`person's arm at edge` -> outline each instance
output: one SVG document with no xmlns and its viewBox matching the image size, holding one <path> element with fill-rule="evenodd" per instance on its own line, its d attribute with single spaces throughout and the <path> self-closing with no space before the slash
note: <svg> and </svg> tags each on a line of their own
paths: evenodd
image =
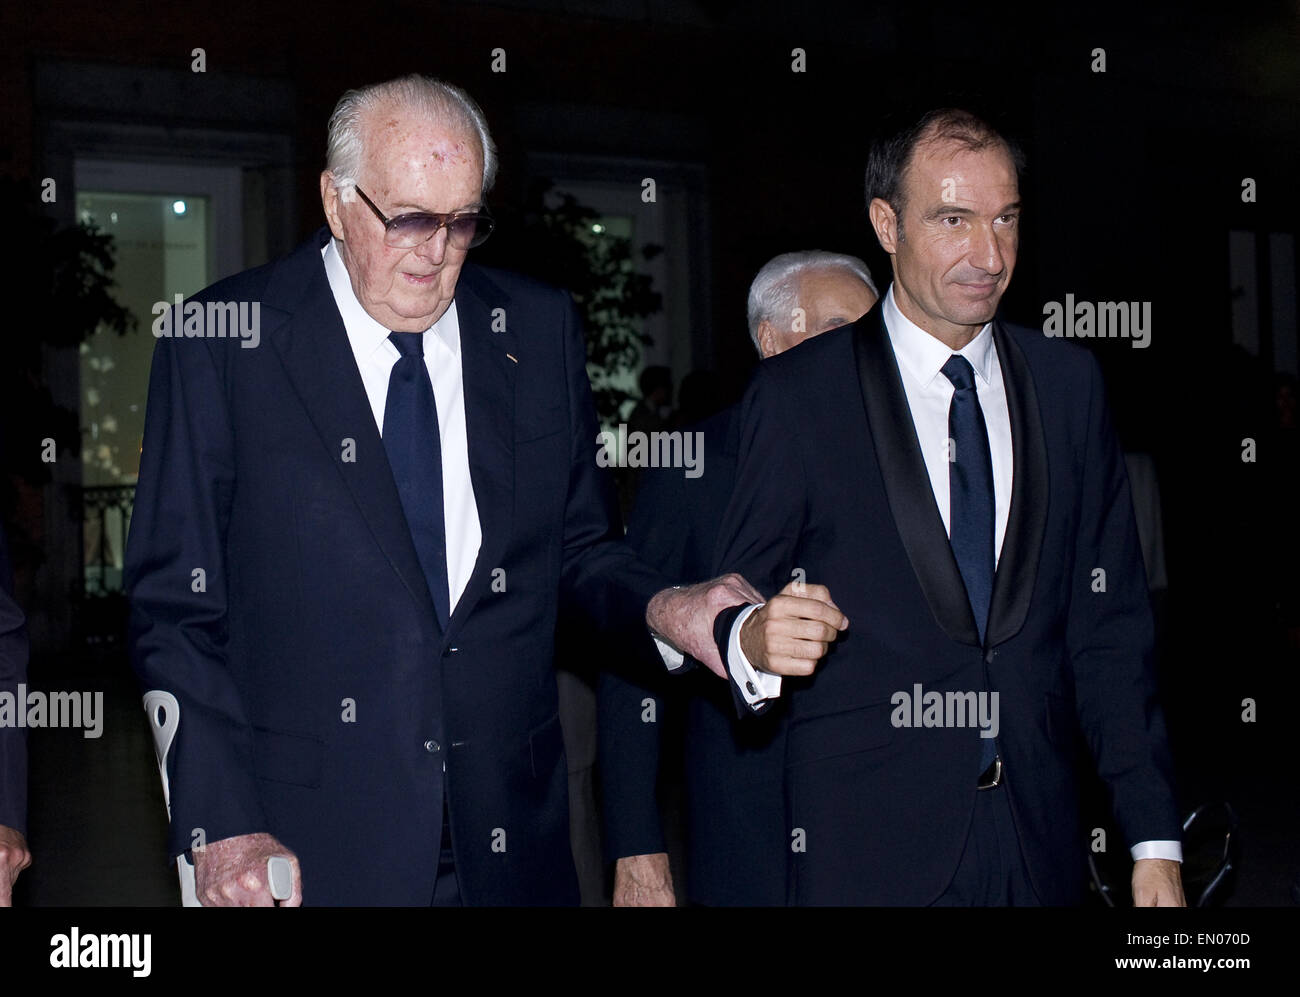
<svg viewBox="0 0 1300 997">
<path fill-rule="evenodd" d="M 12 901 L 12 890 L 20 873 L 31 865 L 32 858 L 25 835 L 27 828 L 27 749 L 25 728 L 0 727 L 0 906 L 9 906 Z M 14 596 L 12 573 L 4 530 L 0 527 L 0 691 L 14 696 L 16 709 L 25 709 L 25 705 L 18 701 L 18 687 L 27 681 L 29 649 L 25 617 Z"/>
<path fill-rule="evenodd" d="M 1181 827 L 1172 784 L 1171 764 L 1163 715 L 1159 705 L 1152 657 L 1153 625 L 1126 471 L 1109 415 L 1099 364 L 1089 353 L 1087 450 L 1083 462 L 1082 515 L 1077 537 L 1072 601 L 1067 629 L 1079 719 L 1099 774 L 1110 790 L 1116 819 L 1134 857 L 1133 892 L 1136 906 L 1184 904 L 1179 871 Z M 1095 590 L 1095 569 L 1105 570 L 1105 590 Z"/>
</svg>

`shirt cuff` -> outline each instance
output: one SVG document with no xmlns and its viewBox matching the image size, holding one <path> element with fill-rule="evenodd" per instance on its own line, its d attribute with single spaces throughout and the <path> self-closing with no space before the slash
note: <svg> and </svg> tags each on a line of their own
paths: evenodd
<svg viewBox="0 0 1300 997">
<path fill-rule="evenodd" d="M 685 654 L 655 636 L 651 635 L 668 672 L 672 673 L 686 669 Z"/>
<path fill-rule="evenodd" d="M 753 708 L 767 700 L 778 698 L 781 691 L 781 676 L 756 670 L 747 659 L 740 646 L 740 629 L 750 614 L 765 604 L 760 603 L 749 606 L 738 614 L 734 620 L 728 642 L 727 665 L 733 681 L 747 705 Z"/>
<path fill-rule="evenodd" d="M 1134 861 L 1142 859 L 1163 859 L 1177 861 L 1181 863 L 1183 859 L 1182 853 L 1181 842 L 1173 840 L 1153 840 L 1136 843 L 1130 850 L 1131 856 Z"/>
</svg>

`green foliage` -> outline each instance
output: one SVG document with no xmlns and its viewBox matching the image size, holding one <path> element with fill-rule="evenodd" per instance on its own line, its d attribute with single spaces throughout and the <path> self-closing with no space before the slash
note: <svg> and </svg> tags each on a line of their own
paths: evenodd
<svg viewBox="0 0 1300 997">
<path fill-rule="evenodd" d="M 616 421 L 625 402 L 638 396 L 618 381 L 632 384 L 641 360 L 642 348 L 653 340 L 641 330 L 640 319 L 659 311 L 663 302 L 650 277 L 636 271 L 637 259 L 651 259 L 663 250 L 649 243 L 637 249 L 630 238 L 592 229 L 602 216 L 567 193 L 552 192 L 553 183 L 542 179 L 533 184 L 522 211 L 499 213 L 497 230 L 484 248 L 492 247 L 485 257 L 571 292 L 583 320 L 587 344 L 588 368 L 599 418 L 606 424 Z"/>
<path fill-rule="evenodd" d="M 8 263 L 17 310 L 11 314 L 4 361 L 0 366 L 0 414 L 6 438 L 6 470 L 33 485 L 49 481 L 49 466 L 40 460 L 40 440 L 54 437 L 60 454 L 77 454 L 80 449 L 79 412 L 55 404 L 43 376 L 43 347 L 76 348 L 102 327 L 122 335 L 135 326 L 135 318 L 112 298 L 114 260 L 112 236 L 90 226 L 78 224 L 61 228 L 42 211 L 38 189 L 31 184 L 7 180 L 0 183 L 0 211 L 9 221 L 10 248 L 18 250 Z"/>
</svg>

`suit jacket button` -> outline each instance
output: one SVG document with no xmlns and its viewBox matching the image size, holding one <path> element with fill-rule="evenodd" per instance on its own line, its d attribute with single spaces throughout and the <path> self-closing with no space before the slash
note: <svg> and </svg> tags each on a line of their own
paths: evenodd
<svg viewBox="0 0 1300 997">
<path fill-rule="evenodd" d="M 986 652 L 985 661 L 987 664 L 991 664 L 995 657 L 997 652 L 991 649 Z"/>
<path fill-rule="evenodd" d="M 424 742 L 424 747 L 427 752 L 431 754 L 435 754 L 440 751 L 440 744 L 435 740 L 431 739 Z"/>
</svg>

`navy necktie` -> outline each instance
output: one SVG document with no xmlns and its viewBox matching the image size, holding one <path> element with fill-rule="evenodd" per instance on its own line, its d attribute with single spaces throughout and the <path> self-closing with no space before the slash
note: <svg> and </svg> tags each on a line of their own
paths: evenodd
<svg viewBox="0 0 1300 997">
<path fill-rule="evenodd" d="M 955 387 L 949 410 L 950 543 L 965 586 L 982 645 L 985 640 L 995 569 L 995 509 L 991 454 L 985 421 L 977 398 L 973 366 L 963 357 L 954 353 L 943 366 L 942 372 Z M 995 758 L 994 740 L 982 738 L 980 768 L 985 769 Z"/>
<path fill-rule="evenodd" d="M 440 436 L 435 397 L 423 356 L 423 334 L 394 332 L 388 337 L 402 354 L 392 369 L 386 399 L 382 438 L 414 545 L 437 613 L 437 624 L 444 632 L 450 616 Z"/>
<path fill-rule="evenodd" d="M 992 463 L 985 421 L 976 394 L 973 367 L 964 357 L 955 354 L 943 365 L 942 372 L 955 387 L 949 411 L 950 459 L 950 541 L 967 593 L 982 644 L 984 640 L 992 591 L 995 565 L 994 551 L 995 523 Z"/>
</svg>

